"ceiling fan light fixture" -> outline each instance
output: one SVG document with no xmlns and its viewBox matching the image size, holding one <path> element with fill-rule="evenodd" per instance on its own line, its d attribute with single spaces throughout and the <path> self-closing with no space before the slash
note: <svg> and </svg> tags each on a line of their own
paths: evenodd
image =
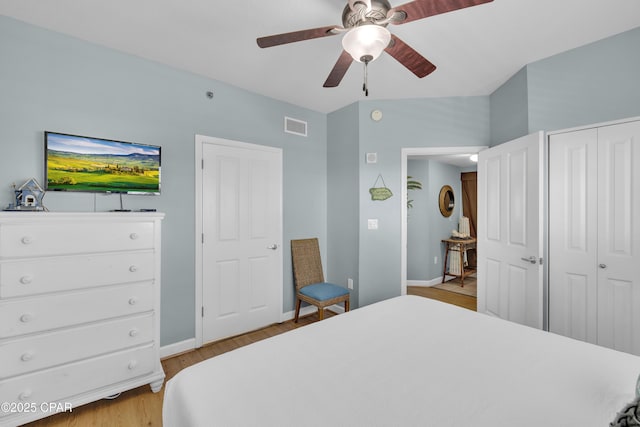
<svg viewBox="0 0 640 427">
<path fill-rule="evenodd" d="M 373 24 L 364 24 L 353 28 L 343 37 L 342 42 L 344 50 L 348 52 L 355 61 L 368 63 L 376 59 L 389 44 L 391 39 L 391 34 L 385 27 Z"/>
</svg>

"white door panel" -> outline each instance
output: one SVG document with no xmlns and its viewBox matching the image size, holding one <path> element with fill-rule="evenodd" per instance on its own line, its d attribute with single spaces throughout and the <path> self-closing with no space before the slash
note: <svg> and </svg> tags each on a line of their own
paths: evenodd
<svg viewBox="0 0 640 427">
<path fill-rule="evenodd" d="M 542 254 L 542 163 L 543 133 L 536 133 L 480 152 L 478 166 L 478 311 L 538 328 L 543 328 L 542 267 L 539 262 Z"/>
<path fill-rule="evenodd" d="M 551 331 L 630 353 L 640 354 L 640 316 L 637 309 L 640 305 L 640 257 L 638 253 L 640 242 L 640 229 L 637 218 L 640 214 L 639 177 L 636 171 L 640 160 L 640 122 L 630 122 L 552 135 L 549 144 L 549 252 L 550 256 L 549 273 L 549 323 Z"/>
<path fill-rule="evenodd" d="M 640 205 L 638 166 L 640 162 L 640 121 L 610 126 L 606 126 L 598 129 L 598 251 L 598 343 L 618 350 L 640 354 L 640 318 L 637 307 L 640 307 L 640 229 L 639 225 Z"/>
<path fill-rule="evenodd" d="M 597 201 L 598 157 L 596 128 L 565 134 L 551 136 L 549 144 L 549 323 L 549 331 L 593 343 L 597 343 L 597 316 L 593 315 L 597 309 Z"/>
<path fill-rule="evenodd" d="M 280 321 L 282 298 L 282 151 L 276 149 L 226 141 L 212 138 L 203 142 L 201 149 L 203 161 L 202 176 L 202 284 L 202 342 L 208 342 L 243 333 Z"/>
</svg>

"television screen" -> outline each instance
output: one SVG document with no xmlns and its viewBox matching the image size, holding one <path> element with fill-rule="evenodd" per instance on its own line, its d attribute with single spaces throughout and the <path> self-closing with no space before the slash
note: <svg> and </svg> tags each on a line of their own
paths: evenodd
<svg viewBox="0 0 640 427">
<path fill-rule="evenodd" d="M 137 194 L 160 194 L 161 158 L 161 147 L 134 143 L 58 133 L 45 131 L 45 173 L 46 191 L 105 192 Z"/>
</svg>

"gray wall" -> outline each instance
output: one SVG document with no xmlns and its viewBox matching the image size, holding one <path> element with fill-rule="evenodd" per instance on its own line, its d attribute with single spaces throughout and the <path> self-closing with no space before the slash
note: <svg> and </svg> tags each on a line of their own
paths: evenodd
<svg viewBox="0 0 640 427">
<path fill-rule="evenodd" d="M 431 279 L 442 275 L 444 256 L 444 246 L 441 242 L 442 239 L 450 238 L 452 230 L 457 230 L 459 219 L 462 215 L 462 199 L 461 168 L 435 161 L 431 161 L 429 173 L 430 178 L 429 187 L 429 197 L 431 201 L 428 212 L 429 221 L 432 232 L 433 247 L 430 261 L 432 261 L 434 256 L 438 256 L 438 263 L 434 264 L 430 262 L 430 269 Z M 454 193 L 455 203 L 454 210 L 449 218 L 442 216 L 439 209 L 439 196 L 440 190 L 444 185 L 448 185 L 452 187 Z"/>
<path fill-rule="evenodd" d="M 378 152 L 378 165 L 360 165 L 359 246 L 359 304 L 364 305 L 400 294 L 400 199 L 395 197 L 383 202 L 371 202 L 368 192 L 378 173 L 383 173 L 387 183 L 397 196 L 400 190 L 400 149 L 404 147 L 495 145 L 541 129 L 548 131 L 621 118 L 640 116 L 640 43 L 640 28 L 525 66 L 489 97 L 425 99 L 359 102 L 359 142 L 361 159 L 368 152 Z M 380 228 L 374 231 L 366 230 L 367 218 L 379 218 Z M 377 108 L 383 111 L 384 117 L 380 122 L 373 122 L 368 114 Z M 334 230 L 329 229 L 330 240 Z"/>
<path fill-rule="evenodd" d="M 358 292 L 359 272 L 358 268 L 359 246 L 358 220 L 359 202 L 359 167 L 364 161 L 359 154 L 358 104 L 353 104 L 328 115 L 327 156 L 328 160 L 327 177 L 327 186 L 330 190 L 327 207 L 328 229 L 332 231 L 328 236 L 327 276 L 327 281 L 346 286 L 348 277 L 354 280 L 354 289 L 351 293 L 351 304 L 353 308 L 357 308 L 359 299 Z"/>
<path fill-rule="evenodd" d="M 529 133 L 541 130 L 550 131 L 640 115 L 640 27 L 633 30 L 527 65 Z"/>
<path fill-rule="evenodd" d="M 194 211 L 194 134 L 202 134 L 283 148 L 284 155 L 284 241 L 301 236 L 317 236 L 326 241 L 327 212 L 326 115 L 260 96 L 241 89 L 28 25 L 0 16 L 0 118 L 0 206 L 4 207 L 12 201 L 11 183 L 20 184 L 33 176 L 43 185 L 43 131 L 48 130 L 158 145 L 162 146 L 162 196 L 124 196 L 125 209 L 153 208 L 166 213 L 163 229 L 161 343 L 165 345 L 194 337 L 195 260 Z M 120 206 L 118 196 L 48 193 L 43 201 L 51 211 L 93 211 L 106 211 Z M 293 291 L 289 247 L 285 244 L 284 265 L 285 278 L 283 299 L 285 312 L 293 309 Z M 309 138 L 282 133 L 284 115 L 308 121 Z M 212 101 L 204 95 L 209 90 L 216 92 Z"/>
<path fill-rule="evenodd" d="M 426 158 L 409 158 L 407 163 L 409 175 L 422 178 L 423 190 L 413 191 L 409 194 L 414 199 L 413 208 L 408 210 L 407 227 L 407 280 L 427 281 L 442 277 L 444 256 L 444 246 L 440 240 L 451 237 L 451 230 L 458 229 L 458 222 L 462 214 L 462 193 L 461 176 L 462 168 Z M 450 217 L 443 217 L 439 209 L 439 198 L 440 190 L 445 184 L 452 187 L 456 204 Z M 434 257 L 438 257 L 438 261 L 434 263 Z"/>
<path fill-rule="evenodd" d="M 491 107 L 491 141 L 495 144 L 512 140 L 527 134 L 529 130 L 528 115 L 527 69 L 526 67 L 517 72 L 513 77 L 494 92 L 490 97 Z"/>
<path fill-rule="evenodd" d="M 550 130 L 640 115 L 640 28 L 526 66 L 491 96 L 378 101 L 364 100 L 327 115 L 263 97 L 232 86 L 0 17 L 0 118 L 0 186 L 0 207 L 12 201 L 11 182 L 21 183 L 31 176 L 43 182 L 43 130 L 49 130 L 159 145 L 163 147 L 163 194 L 157 197 L 125 196 L 126 208 L 153 207 L 168 214 L 163 226 L 162 345 L 194 337 L 194 134 L 202 134 L 283 148 L 284 154 L 284 242 L 296 237 L 319 236 L 329 279 L 344 285 L 347 276 L 355 278 L 354 306 L 364 305 L 400 294 L 401 190 L 401 148 L 492 145 L 541 129 Z M 47 194 L 45 204 L 54 211 L 105 211 L 119 206 L 117 197 L 83 194 Z M 294 308 L 289 247 L 284 245 L 284 311 Z M 283 115 L 309 121 L 308 139 L 282 133 Z M 380 172 L 395 195 L 386 201 L 372 201 L 368 191 Z M 366 152 L 378 152 L 378 164 L 364 164 Z M 377 108 L 384 112 L 380 123 L 370 120 L 370 111 Z M 379 230 L 366 230 L 369 217 L 379 219 Z M 204 95 L 209 90 L 216 92 L 212 101 Z"/>
<path fill-rule="evenodd" d="M 415 147 L 476 146 L 490 144 L 490 109 L 488 96 L 476 97 L 437 98 L 389 101 L 363 101 L 359 102 L 360 144 L 360 156 L 362 160 L 367 152 L 378 152 L 378 164 L 362 164 L 360 171 L 360 210 L 359 214 L 360 248 L 359 269 L 360 273 L 359 288 L 359 305 L 365 305 L 400 294 L 401 261 L 400 256 L 401 234 L 401 172 L 401 148 Z M 384 201 L 372 201 L 368 191 L 373 185 L 379 172 L 383 175 L 387 185 L 394 193 L 393 197 Z M 383 112 L 383 120 L 376 122 L 370 119 L 370 111 L 377 108 Z M 367 222 L 370 218 L 379 220 L 379 230 L 367 230 Z M 334 230 L 329 230 L 330 236 Z"/>
<path fill-rule="evenodd" d="M 432 232 L 429 226 L 429 216 L 428 209 L 430 204 L 429 195 L 429 160 L 421 158 L 407 158 L 407 175 L 418 181 L 422 184 L 422 189 L 408 191 L 408 199 L 413 200 L 412 207 L 407 209 L 407 280 L 428 280 L 432 278 L 431 267 L 433 258 L 432 251 Z"/>
</svg>

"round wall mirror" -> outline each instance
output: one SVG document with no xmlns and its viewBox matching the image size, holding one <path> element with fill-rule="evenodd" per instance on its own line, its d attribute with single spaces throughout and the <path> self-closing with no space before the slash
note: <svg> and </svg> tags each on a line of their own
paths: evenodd
<svg viewBox="0 0 640 427">
<path fill-rule="evenodd" d="M 448 217 L 452 215 L 454 209 L 455 203 L 454 195 L 453 190 L 449 185 L 446 185 L 441 188 L 439 196 L 439 208 L 441 213 L 444 217 Z"/>
</svg>

